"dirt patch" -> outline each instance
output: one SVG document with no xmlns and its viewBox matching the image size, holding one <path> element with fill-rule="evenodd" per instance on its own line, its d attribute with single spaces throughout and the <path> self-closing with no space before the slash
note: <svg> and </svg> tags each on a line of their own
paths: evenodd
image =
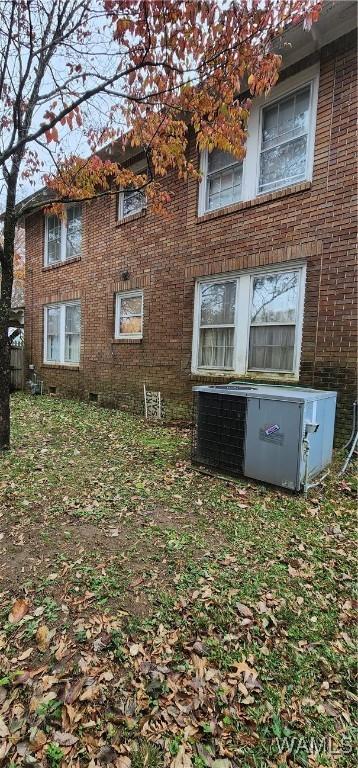
<svg viewBox="0 0 358 768">
<path fill-rule="evenodd" d="M 161 527 L 175 527 L 175 524 L 178 523 L 183 516 L 165 507 L 157 506 L 153 510 L 143 511 L 139 513 L 139 519 L 141 519 L 143 525 L 148 525 L 152 524 Z"/>
<path fill-rule="evenodd" d="M 168 576 L 166 559 L 163 554 L 163 562 L 153 564 L 153 558 L 161 549 L 162 543 L 151 536 L 149 542 L 145 532 L 146 527 L 174 528 L 178 517 L 172 514 L 165 506 L 156 508 L 153 512 L 141 512 L 135 515 L 135 523 L 130 523 L 126 520 L 110 525 L 108 520 L 95 523 L 62 521 L 48 529 L 44 520 L 37 530 L 29 521 L 9 529 L 2 542 L 0 576 L 0 591 L 9 599 L 26 593 L 30 584 L 32 589 L 43 590 L 47 597 L 60 604 L 72 590 L 82 593 L 91 592 L 93 583 L 98 584 L 98 592 L 90 601 L 91 606 L 94 599 L 104 600 L 107 608 L 115 613 L 119 610 L 125 611 L 134 616 L 143 617 L 149 612 L 151 602 L 146 591 L 152 586 L 150 573 L 155 576 L 157 587 L 171 589 L 173 580 Z M 118 590 L 123 583 L 123 591 Z"/>
</svg>

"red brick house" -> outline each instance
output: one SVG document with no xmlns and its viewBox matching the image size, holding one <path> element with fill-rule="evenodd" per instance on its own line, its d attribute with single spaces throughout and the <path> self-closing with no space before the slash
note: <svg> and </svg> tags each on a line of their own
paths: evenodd
<svg viewBox="0 0 358 768">
<path fill-rule="evenodd" d="M 152 213 L 141 194 L 128 192 L 67 208 L 67 222 L 39 213 L 26 217 L 26 308 L 25 331 L 27 363 L 33 363 L 48 392 L 85 398 L 143 412 L 143 385 L 161 392 L 168 417 L 189 413 L 192 387 L 198 383 L 244 379 L 296 384 L 338 391 L 338 432 L 348 429 L 355 392 L 356 346 L 355 295 L 354 291 L 356 227 L 355 189 L 356 111 L 356 2 L 326 3 L 320 21 L 310 32 L 297 28 L 290 30 L 282 47 L 284 63 L 279 82 L 266 99 L 256 99 L 250 119 L 246 158 L 241 164 L 222 151 L 198 157 L 192 141 L 191 156 L 202 166 L 202 181 L 180 181 L 173 173 L 162 182 L 174 194 L 165 218 Z M 141 155 L 126 158 L 141 170 Z"/>
</svg>

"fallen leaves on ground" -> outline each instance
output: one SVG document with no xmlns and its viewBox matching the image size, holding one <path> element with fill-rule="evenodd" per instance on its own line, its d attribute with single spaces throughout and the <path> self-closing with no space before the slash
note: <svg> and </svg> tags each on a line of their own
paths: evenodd
<svg viewBox="0 0 358 768">
<path fill-rule="evenodd" d="M 103 613 L 86 614 L 81 621 L 87 641 L 79 647 L 69 632 L 58 628 L 56 634 L 50 633 L 44 625 L 39 626 L 36 638 L 41 657 L 48 650 L 46 663 L 41 664 L 41 658 L 34 659 L 31 665 L 19 668 L 2 654 L 3 676 L 0 692 L 0 735 L 3 753 L 17 765 L 28 764 L 33 756 L 42 765 L 51 765 L 46 756 L 49 745 L 55 744 L 62 750 L 64 765 L 76 767 L 85 764 L 131 768 L 139 738 L 158 750 L 155 767 L 194 768 L 199 765 L 209 768 L 235 768 L 240 765 L 239 756 L 251 729 L 252 717 L 250 706 L 261 706 L 258 722 L 270 720 L 270 708 L 265 707 L 265 687 L 259 677 L 260 651 L 285 642 L 284 629 L 275 622 L 267 623 L 266 616 L 281 608 L 281 602 L 271 593 L 266 592 L 250 611 L 251 620 L 249 625 L 242 621 L 242 603 L 236 603 L 236 589 L 230 599 L 237 616 L 229 634 L 223 636 L 213 623 L 200 633 L 191 626 L 193 610 L 208 611 L 219 608 L 222 595 L 202 578 L 199 588 L 179 598 L 175 608 L 181 629 L 160 624 L 149 626 L 139 642 L 124 632 L 122 621 Z M 338 680 L 333 676 L 331 684 L 328 679 L 307 703 L 319 714 L 350 721 L 350 714 L 334 696 Z M 213 643 L 233 656 L 238 652 L 241 658 L 223 667 L 214 660 L 209 650 Z M 302 719 L 302 702 L 293 698 L 285 716 L 286 727 L 294 725 Z M 11 642 L 20 643 L 26 620 L 20 625 Z M 353 605 L 347 600 L 342 607 L 345 616 L 351 613 Z M 97 644 L 100 637 L 110 637 L 109 643 Z M 17 662 L 31 655 L 25 652 L 17 657 Z M 251 643 L 254 635 L 259 641 L 259 645 Z M 55 655 L 62 648 L 60 661 Z M 252 730 L 253 744 L 258 737 Z M 120 661 L 117 653 L 120 639 Z M 255 652 L 248 652 L 251 645 Z"/>
<path fill-rule="evenodd" d="M 29 604 L 28 600 L 22 598 L 18 598 L 14 603 L 9 614 L 8 619 L 11 624 L 14 624 L 18 622 L 28 613 L 29 609 Z"/>
<path fill-rule="evenodd" d="M 354 710 L 357 700 L 354 682 L 354 640 L 357 603 L 352 595 L 355 550 L 348 530 L 354 503 L 351 483 L 338 481 L 307 501 L 270 489 L 236 485 L 194 474 L 187 460 L 187 435 L 80 404 L 19 398 L 17 416 L 23 423 L 16 449 L 3 460 L 2 473 L 9 481 L 0 488 L 8 526 L 0 547 L 9 547 L 6 564 L 19 557 L 18 578 L 3 582 L 0 639 L 0 758 L 2 765 L 59 768 L 241 768 L 299 766 L 341 768 L 350 768 Z M 51 482 L 47 492 L 43 480 L 45 462 Z M 333 748 L 322 757 L 322 743 Z"/>
<path fill-rule="evenodd" d="M 38 760 L 45 759 L 47 746 L 56 742 L 63 750 L 67 765 L 76 765 L 83 752 L 96 765 L 102 763 L 109 734 L 113 736 L 118 725 L 124 727 L 128 733 L 134 732 L 159 747 L 164 756 L 171 739 L 179 738 L 181 742 L 176 755 L 171 755 L 168 749 L 164 764 L 175 768 L 191 766 L 204 732 L 209 734 L 207 766 L 232 768 L 236 742 L 235 731 L 231 724 L 244 718 L 246 699 L 261 695 L 262 688 L 256 669 L 244 660 L 225 672 L 206 657 L 202 638 L 195 637 L 183 650 L 181 636 L 178 630 L 159 625 L 156 633 L 151 629 L 142 643 L 132 643 L 131 638 L 122 636 L 122 664 L 116 661 L 113 645 L 105 653 L 88 650 L 102 633 L 115 637 L 120 628 L 118 621 L 105 615 L 95 614 L 84 621 L 88 643 L 83 649 L 76 649 L 65 631 L 51 639 L 53 652 L 60 646 L 66 648 L 64 659 L 58 664 L 55 655 L 42 667 L 14 670 L 3 656 L 5 678 L 2 680 L 0 734 L 5 741 L 5 754 L 24 763 L 33 755 Z M 132 748 L 130 736 L 125 740 L 119 735 L 111 739 L 111 752 L 107 764 L 130 766 Z M 35 639 L 48 642 L 48 634 L 41 625 Z M 190 600 L 189 595 L 184 616 L 189 618 Z M 178 611 L 184 613 L 179 602 Z"/>
</svg>

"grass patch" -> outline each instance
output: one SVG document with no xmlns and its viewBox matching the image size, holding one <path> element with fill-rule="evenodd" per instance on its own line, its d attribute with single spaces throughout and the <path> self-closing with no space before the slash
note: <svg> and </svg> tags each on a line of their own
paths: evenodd
<svg viewBox="0 0 358 768">
<path fill-rule="evenodd" d="M 234 484 L 197 473 L 189 463 L 189 432 L 146 422 L 128 415 L 75 402 L 15 395 L 12 402 L 13 449 L 0 457 L 0 543 L 3 557 L 0 643 L 3 660 L 0 685 L 7 729 L 20 719 L 21 741 L 29 745 L 22 756 L 6 735 L 8 764 L 27 764 L 34 754 L 47 766 L 86 765 L 98 755 L 110 764 L 121 758 L 125 768 L 166 768 L 171 762 L 192 768 L 249 768 L 282 764 L 347 768 L 352 765 L 355 705 L 355 490 L 354 477 L 332 478 L 306 499 L 240 480 Z M 26 602 L 26 614 L 16 623 L 9 621 L 10 609 L 18 599 Z"/>
</svg>

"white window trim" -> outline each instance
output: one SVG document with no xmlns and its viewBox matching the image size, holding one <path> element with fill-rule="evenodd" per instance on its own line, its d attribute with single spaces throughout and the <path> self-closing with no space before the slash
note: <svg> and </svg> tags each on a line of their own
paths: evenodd
<svg viewBox="0 0 358 768">
<path fill-rule="evenodd" d="M 216 208 L 207 208 L 208 192 L 208 180 L 209 176 L 208 169 L 208 152 L 206 151 L 201 153 L 200 162 L 200 171 L 203 177 L 203 183 L 200 183 L 199 190 L 199 209 L 204 213 L 219 211 L 223 207 L 228 207 L 228 205 L 236 205 L 239 201 L 234 202 L 224 206 L 219 206 Z M 243 162 L 233 157 L 232 163 L 221 170 L 231 169 L 234 166 L 239 166 Z M 220 170 L 212 173 L 209 175 L 220 174 Z M 242 176 L 242 190 L 243 188 L 243 174 Z"/>
<path fill-rule="evenodd" d="M 191 370 L 193 374 L 200 375 L 247 375 L 263 378 L 290 380 L 299 378 L 303 324 L 306 271 L 306 262 L 296 262 L 282 263 L 265 267 L 259 267 L 249 271 L 245 270 L 199 278 L 195 285 L 192 354 L 192 361 Z M 299 271 L 299 280 L 296 331 L 295 335 L 294 362 L 292 371 L 281 371 L 265 369 L 248 369 L 248 363 L 250 326 L 250 313 L 252 293 L 253 276 L 266 275 L 278 272 L 290 272 Z M 235 315 L 234 348 L 233 368 L 206 368 L 198 365 L 200 328 L 200 293 L 202 284 L 225 282 L 237 280 Z"/>
<path fill-rule="evenodd" d="M 125 221 L 129 219 L 134 216 L 141 214 L 147 207 L 147 199 L 144 193 L 143 203 L 140 208 L 136 210 L 131 212 L 130 214 L 124 215 L 124 193 L 125 189 L 119 192 L 118 199 L 118 221 L 120 222 Z"/>
<path fill-rule="evenodd" d="M 44 305 L 44 321 L 43 354 L 43 360 L 46 365 L 79 367 L 80 362 L 80 357 L 78 361 L 69 361 L 65 360 L 65 311 L 67 306 L 78 305 L 81 307 L 81 303 L 78 299 L 73 301 L 59 302 L 52 302 L 49 304 Z M 50 308 L 60 308 L 59 348 L 59 360 L 56 361 L 47 359 L 47 310 Z M 80 353 L 81 351 L 81 329 L 80 331 Z"/>
<path fill-rule="evenodd" d="M 132 291 L 124 291 L 116 293 L 115 298 L 115 339 L 143 339 L 143 318 L 144 298 L 142 290 L 134 290 Z M 125 334 L 120 332 L 120 319 L 121 303 L 122 299 L 129 298 L 141 297 L 141 329 L 140 333 L 130 333 Z"/>
<path fill-rule="evenodd" d="M 124 215 L 124 192 L 128 190 L 123 188 L 119 191 L 118 198 L 118 209 L 117 214 L 119 222 L 123 222 L 129 219 L 133 216 L 138 215 L 147 208 L 147 198 L 145 193 L 143 190 L 143 202 L 139 210 L 134 211 L 130 214 Z M 143 165 L 141 161 L 140 161 L 132 166 L 132 170 L 139 174 L 147 174 L 147 167 Z"/>
<path fill-rule="evenodd" d="M 55 214 L 48 214 L 45 216 L 44 251 L 44 266 L 54 266 L 58 264 L 62 264 L 63 262 L 70 261 L 80 256 L 82 251 L 82 232 L 81 235 L 81 247 L 80 254 L 75 256 L 68 259 L 66 258 L 67 238 L 67 213 L 65 212 L 64 216 L 60 217 L 61 231 L 60 256 L 60 260 L 58 261 L 49 262 L 48 257 L 48 222 L 50 217 Z M 83 212 L 81 206 L 81 217 Z"/>
<path fill-rule="evenodd" d="M 246 145 L 246 155 L 243 161 L 242 190 L 242 197 L 239 202 L 246 202 L 270 193 L 283 190 L 301 183 L 312 180 L 318 96 L 319 76 L 319 63 L 291 77 L 275 86 L 267 97 L 259 97 L 254 100 L 250 114 L 248 126 L 248 133 Z M 303 181 L 290 183 L 274 190 L 259 192 L 259 180 L 262 134 L 262 113 L 264 108 L 308 85 L 311 85 L 309 121 L 307 154 L 306 161 L 306 173 Z M 198 215 L 219 212 L 221 208 L 210 210 L 206 208 L 207 173 L 208 167 L 208 153 L 205 149 L 200 155 L 200 172 L 202 177 L 199 183 L 198 208 Z M 222 206 L 226 208 L 238 205 L 238 202 Z"/>
<path fill-rule="evenodd" d="M 200 319 L 201 295 L 201 286 L 209 283 L 230 282 L 230 278 L 228 276 L 225 281 L 221 280 L 198 280 L 198 303 L 199 307 L 197 320 L 198 324 L 197 328 L 198 342 L 197 356 L 196 359 L 198 359 L 199 349 L 199 342 L 200 332 L 202 328 L 216 328 L 220 329 L 229 328 L 233 328 L 234 332 L 234 349 L 236 349 L 237 318 L 238 294 L 238 282 L 235 274 L 231 282 L 235 283 L 235 314 L 233 323 L 227 323 L 207 325 L 201 326 Z M 232 368 L 215 366 L 209 369 L 212 371 L 229 371 L 233 370 Z M 198 366 L 198 370 L 203 370 L 203 367 Z"/>
</svg>

